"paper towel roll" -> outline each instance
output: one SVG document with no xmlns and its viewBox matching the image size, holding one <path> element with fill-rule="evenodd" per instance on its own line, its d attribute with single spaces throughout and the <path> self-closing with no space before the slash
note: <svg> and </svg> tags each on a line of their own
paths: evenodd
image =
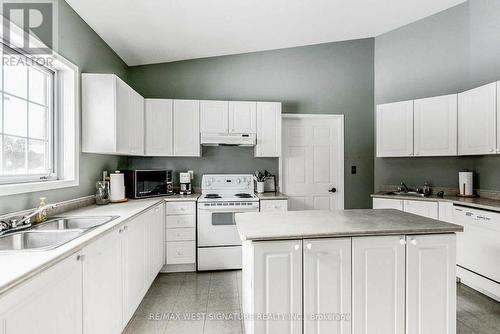
<svg viewBox="0 0 500 334">
<path fill-rule="evenodd" d="M 465 195 L 468 196 L 473 195 L 473 172 L 459 172 L 459 190 L 461 195 Z"/>
<path fill-rule="evenodd" d="M 110 176 L 110 200 L 113 201 L 119 201 L 125 199 L 124 174 L 119 171 L 115 171 L 115 173 L 111 173 Z"/>
</svg>

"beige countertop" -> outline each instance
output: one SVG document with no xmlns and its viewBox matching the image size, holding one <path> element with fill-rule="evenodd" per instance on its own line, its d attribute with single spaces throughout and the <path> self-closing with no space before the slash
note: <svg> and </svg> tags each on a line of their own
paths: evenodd
<svg viewBox="0 0 500 334">
<path fill-rule="evenodd" d="M 436 202 L 452 202 L 453 204 L 482 209 L 500 212 L 500 201 L 498 200 L 483 198 L 479 197 L 473 198 L 467 198 L 456 196 L 449 196 L 439 197 L 432 195 L 429 197 L 419 197 L 399 195 L 386 195 L 382 192 L 371 195 L 372 198 L 400 199 L 405 200 L 429 201 Z"/>
<path fill-rule="evenodd" d="M 66 212 L 59 216 L 119 216 L 118 218 L 96 228 L 61 246 L 51 250 L 43 251 L 0 251 L 0 295 L 65 258 L 79 251 L 86 245 L 93 241 L 124 222 L 134 217 L 153 206 L 164 201 L 196 201 L 200 194 L 193 194 L 191 195 L 176 195 L 137 200 L 133 200 L 123 203 L 100 206 L 94 205 L 88 206 L 75 210 Z"/>
<path fill-rule="evenodd" d="M 270 240 L 336 237 L 349 236 L 361 236 L 419 234 L 451 233 L 464 231 L 462 226 L 439 221 L 391 209 L 369 210 L 345 210 L 323 211 L 292 211 L 277 213 L 242 213 L 236 214 L 236 223 L 241 240 Z"/>
<path fill-rule="evenodd" d="M 288 196 L 282 193 L 278 192 L 265 192 L 263 193 L 255 193 L 257 197 L 261 200 L 287 200 L 288 198 Z"/>
</svg>

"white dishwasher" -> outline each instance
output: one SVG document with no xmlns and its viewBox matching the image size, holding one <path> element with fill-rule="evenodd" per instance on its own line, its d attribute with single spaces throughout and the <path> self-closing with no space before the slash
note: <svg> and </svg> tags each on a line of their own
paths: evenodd
<svg viewBox="0 0 500 334">
<path fill-rule="evenodd" d="M 498 300 L 500 297 L 500 213 L 476 209 L 460 206 L 454 206 L 454 223 L 464 226 L 464 233 L 457 233 L 457 255 L 458 275 L 464 283 L 484 292 Z"/>
</svg>

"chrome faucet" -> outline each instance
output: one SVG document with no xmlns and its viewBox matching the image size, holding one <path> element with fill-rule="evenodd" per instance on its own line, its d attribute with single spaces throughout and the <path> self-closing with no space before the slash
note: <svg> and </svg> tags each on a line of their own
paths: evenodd
<svg viewBox="0 0 500 334">
<path fill-rule="evenodd" d="M 41 212 L 45 210 L 57 207 L 57 204 L 50 204 L 43 206 L 36 209 L 34 211 L 18 220 L 19 219 L 13 218 L 9 219 L 7 223 L 4 221 L 0 222 L 0 235 L 20 230 L 28 228 L 31 226 L 31 218 L 35 216 Z"/>
<path fill-rule="evenodd" d="M 401 186 L 403 187 L 405 192 L 409 192 L 410 190 L 404 182 L 401 182 Z"/>
</svg>

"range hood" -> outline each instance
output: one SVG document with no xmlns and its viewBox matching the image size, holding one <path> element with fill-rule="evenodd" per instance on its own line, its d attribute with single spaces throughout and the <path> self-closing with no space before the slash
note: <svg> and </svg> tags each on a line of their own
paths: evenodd
<svg viewBox="0 0 500 334">
<path fill-rule="evenodd" d="M 255 146 L 256 142 L 256 135 L 252 133 L 248 134 L 226 134 L 228 133 L 221 134 L 205 133 L 201 133 L 201 144 L 204 146 L 217 146 L 221 145 L 228 146 L 241 146 L 248 147 Z"/>
</svg>

